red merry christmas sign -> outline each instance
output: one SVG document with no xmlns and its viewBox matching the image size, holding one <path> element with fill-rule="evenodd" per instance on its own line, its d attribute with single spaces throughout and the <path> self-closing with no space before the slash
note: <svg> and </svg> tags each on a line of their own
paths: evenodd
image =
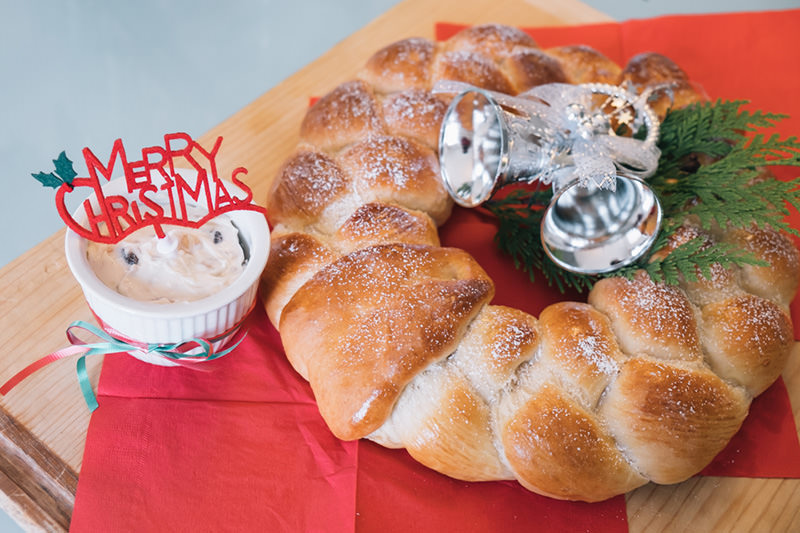
<svg viewBox="0 0 800 533">
<path fill-rule="evenodd" d="M 103 162 L 87 147 L 82 150 L 89 176 L 79 177 L 63 151 L 54 162 L 56 172 L 32 174 L 41 184 L 57 189 L 56 202 L 58 212 L 69 228 L 84 238 L 97 242 L 116 243 L 135 231 L 147 226 L 153 226 L 159 238 L 165 236 L 162 226 L 166 224 L 198 228 L 209 220 L 225 212 L 237 210 L 252 210 L 264 212 L 263 208 L 252 203 L 252 191 L 237 177 L 248 172 L 244 167 L 235 168 L 227 182 L 220 178 L 216 160 L 223 138 L 219 137 L 209 151 L 186 133 L 165 134 L 163 145 L 146 147 L 130 158 L 120 138 L 115 141 L 107 162 Z M 90 194 L 81 205 L 86 222 L 78 222 L 66 207 L 66 198 L 79 188 L 89 189 Z M 125 194 L 109 194 L 104 191 L 104 185 L 120 174 L 125 181 Z M 190 215 L 189 204 L 198 207 L 193 212 L 202 212 L 203 216 Z"/>
</svg>

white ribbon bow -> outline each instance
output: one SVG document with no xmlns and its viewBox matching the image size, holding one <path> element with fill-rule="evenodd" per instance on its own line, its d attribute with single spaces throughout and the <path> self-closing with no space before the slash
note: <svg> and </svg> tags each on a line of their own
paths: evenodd
<svg viewBox="0 0 800 533">
<path fill-rule="evenodd" d="M 605 84 L 570 85 L 557 83 L 538 86 L 516 96 L 476 88 L 466 83 L 444 80 L 436 83 L 433 93 L 455 93 L 477 90 L 489 95 L 501 106 L 509 110 L 505 115 L 507 127 L 521 139 L 537 139 L 530 148 L 531 156 L 541 160 L 541 153 L 546 154 L 546 163 L 529 177 L 530 181 L 537 180 L 546 186 L 552 184 L 556 190 L 576 180 L 582 185 L 615 190 L 617 173 L 622 172 L 642 178 L 650 177 L 656 170 L 660 152 L 656 144 L 659 133 L 659 120 L 647 103 L 650 91 L 637 95 L 621 87 Z M 615 129 L 624 125 L 630 132 L 637 133 L 644 125 L 648 135 L 642 140 L 628 136 L 619 135 Z"/>
</svg>

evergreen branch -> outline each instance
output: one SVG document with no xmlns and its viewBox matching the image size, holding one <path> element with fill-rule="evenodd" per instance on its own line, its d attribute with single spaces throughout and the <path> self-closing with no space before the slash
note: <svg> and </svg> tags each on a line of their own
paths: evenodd
<svg viewBox="0 0 800 533">
<path fill-rule="evenodd" d="M 540 227 L 544 211 L 541 207 L 548 204 L 552 196 L 550 189 L 532 191 L 526 190 L 514 190 L 504 198 L 491 200 L 483 205 L 498 218 L 498 230 L 495 236 L 495 241 L 499 249 L 511 257 L 515 267 L 529 274 L 530 281 L 534 282 L 536 272 L 541 272 L 549 286 L 555 285 L 563 294 L 569 287 L 578 291 L 591 289 L 593 282 L 589 277 L 572 273 L 560 268 L 546 255 L 540 240 Z"/>
<path fill-rule="evenodd" d="M 730 101 L 717 100 L 716 102 L 695 103 L 684 108 L 669 112 L 662 124 L 659 143 L 665 158 L 673 160 L 677 160 L 697 152 L 720 158 L 730 152 L 730 143 L 744 138 L 746 132 L 755 131 L 759 128 L 773 127 L 776 122 L 786 117 L 786 115 L 767 113 L 759 111 L 752 112 L 739 109 L 748 102 L 744 100 Z"/>
<path fill-rule="evenodd" d="M 661 126 L 659 145 L 661 156 L 656 173 L 649 181 L 660 201 L 664 214 L 663 228 L 651 250 L 662 250 L 676 229 L 689 216 L 695 217 L 706 230 L 716 227 L 767 227 L 800 235 L 785 219 L 791 210 L 800 211 L 800 182 L 796 180 L 784 182 L 765 175 L 762 167 L 775 165 L 800 167 L 800 141 L 795 137 L 781 139 L 775 134 L 769 136 L 759 133 L 759 129 L 772 127 L 786 115 L 740 109 L 747 101 L 718 101 L 694 104 L 682 109 L 668 112 Z M 596 277 L 571 273 L 557 267 L 544 252 L 539 235 L 544 206 L 548 205 L 552 195 L 549 189 L 534 191 L 517 190 L 500 199 L 493 199 L 485 205 L 498 219 L 498 232 L 495 239 L 500 249 L 511 256 L 516 267 L 528 272 L 532 282 L 536 271 L 542 272 L 549 285 L 555 284 L 563 293 L 566 288 L 591 289 Z M 701 239 L 693 239 L 677 247 L 665 257 L 653 258 L 652 254 L 633 264 L 604 276 L 632 276 L 637 270 L 644 269 L 654 280 L 670 284 L 710 277 L 715 264 L 724 267 L 767 264 L 751 255 L 724 243 L 709 244 Z"/>
<path fill-rule="evenodd" d="M 735 144 L 731 144 L 731 151 L 727 155 L 712 162 L 684 172 L 676 177 L 675 166 L 664 165 L 673 175 L 652 180 L 652 184 L 668 217 L 696 215 L 705 229 L 709 229 L 714 225 L 725 227 L 771 226 L 777 229 L 800 235 L 784 219 L 790 212 L 789 207 L 800 211 L 800 188 L 796 182 L 784 182 L 763 177 L 761 167 L 766 164 L 776 164 L 790 166 L 800 166 L 800 143 L 795 136 L 782 140 L 776 135 L 768 137 L 759 134 L 750 139 L 742 139 Z"/>
<path fill-rule="evenodd" d="M 696 237 L 678 246 L 663 258 L 653 259 L 644 265 L 640 264 L 630 266 L 608 274 L 604 277 L 617 276 L 621 275 L 630 278 L 640 269 L 645 270 L 654 281 L 672 285 L 682 282 L 696 282 L 703 278 L 711 280 L 715 264 L 727 269 L 733 266 L 751 265 L 756 266 L 769 266 L 769 263 L 759 259 L 749 252 L 740 249 L 729 243 L 714 243 L 709 245 L 707 241 L 700 237 Z"/>
</svg>

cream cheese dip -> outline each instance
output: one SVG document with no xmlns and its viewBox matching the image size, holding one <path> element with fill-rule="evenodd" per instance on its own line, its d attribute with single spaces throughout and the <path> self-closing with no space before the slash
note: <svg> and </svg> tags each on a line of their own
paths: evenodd
<svg viewBox="0 0 800 533">
<path fill-rule="evenodd" d="M 136 300 L 164 304 L 199 300 L 218 292 L 232 283 L 241 275 L 247 262 L 247 256 L 240 243 L 238 230 L 227 215 L 220 215 L 198 228 L 169 225 L 162 226 L 166 237 L 159 238 L 151 225 L 135 232 L 116 244 L 107 244 L 88 241 L 86 254 L 88 261 L 95 274 L 105 285 L 123 295 Z"/>
</svg>

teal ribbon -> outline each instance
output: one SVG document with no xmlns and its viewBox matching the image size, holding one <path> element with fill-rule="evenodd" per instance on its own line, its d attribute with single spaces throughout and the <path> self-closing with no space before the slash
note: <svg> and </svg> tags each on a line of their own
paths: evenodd
<svg viewBox="0 0 800 533">
<path fill-rule="evenodd" d="M 82 394 L 89 410 L 93 412 L 99 405 L 89 379 L 85 360 L 88 356 L 144 351 L 178 362 L 187 358 L 203 360 L 197 362 L 210 361 L 225 356 L 235 349 L 240 344 L 244 337 L 240 338 L 236 343 L 222 351 L 215 351 L 211 342 L 221 340 L 234 332 L 223 334 L 209 341 L 201 338 L 196 338 L 172 344 L 134 344 L 115 337 L 102 329 L 83 321 L 75 321 L 67 329 L 67 337 L 73 345 L 79 345 L 83 352 L 77 360 L 77 375 Z M 103 342 L 89 343 L 84 343 L 71 331 L 76 328 L 86 330 L 104 341 Z M 200 347 L 200 352 L 194 353 L 186 352 Z"/>
</svg>

